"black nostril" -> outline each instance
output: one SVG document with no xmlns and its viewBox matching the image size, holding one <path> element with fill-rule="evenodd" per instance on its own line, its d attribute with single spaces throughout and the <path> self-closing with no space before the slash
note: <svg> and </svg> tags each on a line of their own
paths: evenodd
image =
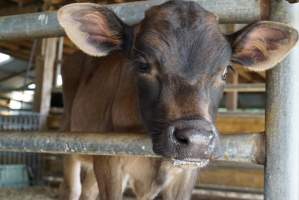
<svg viewBox="0 0 299 200">
<path fill-rule="evenodd" d="M 190 139 L 189 141 L 188 135 L 185 134 L 184 131 L 180 131 L 176 129 L 174 132 L 174 137 L 177 142 L 181 144 L 189 145 L 190 143 Z"/>
<path fill-rule="evenodd" d="M 210 146 L 212 149 L 214 139 L 213 132 L 194 129 L 188 129 L 190 128 L 184 129 L 178 129 L 176 128 L 172 130 L 173 137 L 174 139 L 178 144 L 190 146 L 198 145 L 203 146 Z"/>
</svg>

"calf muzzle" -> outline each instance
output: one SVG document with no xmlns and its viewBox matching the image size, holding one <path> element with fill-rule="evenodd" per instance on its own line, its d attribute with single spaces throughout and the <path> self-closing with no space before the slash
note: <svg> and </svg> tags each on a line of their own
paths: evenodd
<svg viewBox="0 0 299 200">
<path fill-rule="evenodd" d="M 220 144 L 219 139 L 218 133 L 216 129 L 213 124 L 205 120 L 199 119 L 201 120 L 179 120 L 169 124 L 157 139 L 153 139 L 153 148 L 154 152 L 165 157 L 177 160 L 192 162 L 200 162 L 204 160 L 210 160 L 221 156 Z"/>
</svg>

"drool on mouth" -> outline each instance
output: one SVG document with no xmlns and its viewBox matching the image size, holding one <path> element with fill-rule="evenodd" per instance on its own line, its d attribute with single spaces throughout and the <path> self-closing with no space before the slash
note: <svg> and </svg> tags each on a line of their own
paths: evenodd
<svg viewBox="0 0 299 200">
<path fill-rule="evenodd" d="M 180 160 L 172 159 L 172 162 L 173 166 L 185 168 L 201 168 L 206 167 L 209 163 L 210 160 L 206 159 L 196 159 Z"/>
</svg>

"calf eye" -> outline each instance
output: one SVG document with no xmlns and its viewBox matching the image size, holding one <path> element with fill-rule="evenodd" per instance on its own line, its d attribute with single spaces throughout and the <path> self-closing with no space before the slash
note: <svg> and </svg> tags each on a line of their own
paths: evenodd
<svg viewBox="0 0 299 200">
<path fill-rule="evenodd" d="M 137 60 L 134 60 L 134 64 L 136 69 L 139 73 L 149 73 L 150 71 L 150 67 L 151 67 L 149 63 L 145 57 L 141 56 L 140 56 L 135 59 Z"/>
<path fill-rule="evenodd" d="M 150 71 L 150 67 L 149 63 L 139 62 L 141 63 L 137 63 L 137 66 L 138 72 L 143 73 L 148 73 Z"/>
</svg>

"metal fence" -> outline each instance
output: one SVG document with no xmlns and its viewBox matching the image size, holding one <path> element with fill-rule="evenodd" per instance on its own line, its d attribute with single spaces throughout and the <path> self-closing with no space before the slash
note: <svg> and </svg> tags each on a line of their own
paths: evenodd
<svg viewBox="0 0 299 200">
<path fill-rule="evenodd" d="M 268 99 L 266 116 L 267 120 L 267 147 L 265 197 L 266 200 L 299 200 L 299 136 L 298 132 L 299 128 L 299 91 L 299 74 L 298 59 L 299 47 L 297 46 L 296 50 L 281 63 L 280 66 L 268 73 L 267 90 Z M 258 20 L 265 19 L 269 19 L 289 24 L 299 30 L 299 3 L 291 4 L 285 0 L 195 0 L 208 10 L 213 12 L 218 15 L 221 23 L 249 23 Z M 62 29 L 58 24 L 55 12 L 46 12 L 42 13 L 4 17 L 0 17 L 0 40 L 10 40 L 23 38 L 54 37 L 65 35 Z M 108 6 L 122 19 L 128 23 L 133 23 L 143 18 L 145 10 L 150 6 L 164 2 L 163 0 L 152 0 L 150 1 L 128 3 Z M 19 145 L 31 146 L 30 136 L 16 143 L 15 140 L 7 140 L 5 144 L 20 151 L 26 151 Z M 55 145 L 51 151 L 57 150 L 62 153 L 75 153 L 71 151 L 65 152 L 61 151 L 60 147 Z M 46 134 L 45 137 L 51 140 L 52 136 Z M 17 141 L 20 134 L 13 135 Z M 117 144 L 111 151 L 120 148 Z M 37 152 L 41 152 L 40 149 L 31 149 Z M 67 141 L 76 139 L 76 137 L 65 140 Z M 80 143 L 78 145 L 73 147 L 80 147 Z M 97 147 L 92 145 L 91 148 Z"/>
<path fill-rule="evenodd" d="M 39 184 L 42 180 L 42 174 L 41 170 L 43 167 L 43 155 L 35 153 L 14 152 L 4 151 L 0 153 L 0 165 L 17 164 L 25 164 L 28 170 L 30 179 L 32 184 Z M 9 134 L 14 131 L 17 131 L 24 135 L 25 135 L 29 132 L 34 131 L 39 131 L 39 114 L 35 113 L 29 113 L 25 114 L 23 113 L 20 115 L 15 114 L 13 115 L 0 115 L 0 132 L 6 132 Z"/>
</svg>

